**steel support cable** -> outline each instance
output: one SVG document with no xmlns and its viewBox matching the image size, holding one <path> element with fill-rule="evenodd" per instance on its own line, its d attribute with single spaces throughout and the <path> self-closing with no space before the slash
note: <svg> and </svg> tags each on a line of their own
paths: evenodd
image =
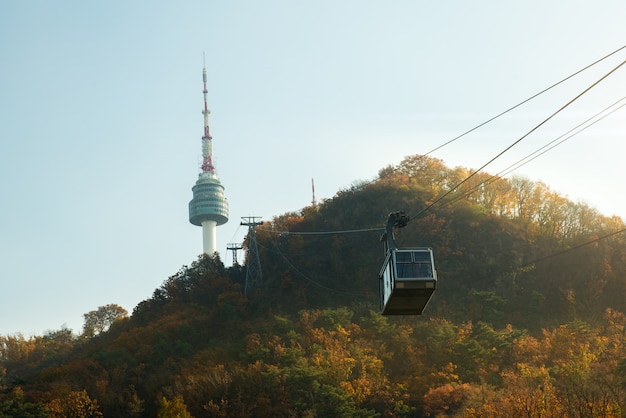
<svg viewBox="0 0 626 418">
<path fill-rule="evenodd" d="M 483 186 L 487 186 L 499 180 L 504 176 L 509 174 L 513 171 L 537 158 L 592 126 L 626 105 L 626 102 L 609 111 L 610 109 L 626 99 L 626 95 L 619 100 L 594 115 L 545 145 L 496 174 L 484 181 L 474 186 L 460 196 L 455 197 L 449 201 L 445 202 L 441 207 L 445 207 L 455 203 L 461 200 Z M 262 228 L 257 228 L 257 230 L 274 234 L 287 235 L 300 235 L 304 236 L 315 235 L 331 235 L 379 231 L 383 231 L 386 229 L 380 227 L 376 228 L 370 228 L 347 230 L 325 231 L 278 231 Z"/>
<path fill-rule="evenodd" d="M 626 48 L 626 45 L 621 47 L 606 55 L 566 77 L 515 105 L 505 110 L 474 127 L 423 154 L 422 157 L 425 157 L 451 143 L 482 127 L 515 109 L 530 101 L 544 93 L 585 71 Z M 275 231 L 267 229 L 257 229 L 263 231 L 273 233 L 289 235 L 317 235 L 349 233 L 354 233 L 385 230 L 383 228 L 369 228 L 362 229 L 339 231 L 302 232 L 279 231 Z M 363 184 L 359 187 L 361 188 L 381 179 L 379 178 Z"/>
<path fill-rule="evenodd" d="M 293 264 L 278 247 L 277 243 L 274 243 L 275 250 L 272 250 L 266 247 L 261 244 L 257 244 L 261 247 L 271 252 L 280 256 L 288 267 L 296 273 L 305 280 L 323 290 L 334 293 L 344 295 L 352 296 L 361 298 L 365 298 L 369 299 L 369 295 L 358 293 L 343 291 L 331 288 L 324 285 L 310 278 L 293 265 Z"/>
<path fill-rule="evenodd" d="M 625 232 L 626 232 L 626 228 L 622 228 L 622 229 L 608 234 L 569 248 L 549 254 L 545 256 L 536 259 L 530 262 L 528 262 L 516 267 L 512 267 L 509 269 L 500 273 L 501 276 L 514 275 L 518 273 L 524 273 L 528 272 L 532 270 L 536 267 L 536 264 L 547 260 L 579 249 L 584 247 L 601 241 Z"/>
<path fill-rule="evenodd" d="M 474 127 L 440 145 L 421 155 L 421 158 L 425 157 L 473 132 L 530 101 L 565 82 L 617 53 L 626 48 L 626 44 L 599 59 L 575 72 L 524 100 L 494 116 Z M 392 174 L 396 170 L 395 166 L 387 176 L 379 177 L 364 183 L 359 186 L 358 189 L 362 188 Z"/>
<path fill-rule="evenodd" d="M 570 130 L 543 146 L 494 175 L 482 182 L 474 186 L 459 196 L 457 196 L 442 204 L 441 208 L 446 207 L 459 201 L 465 198 L 473 193 L 481 187 L 490 185 L 500 180 L 505 176 L 525 165 L 558 146 L 609 116 L 626 105 L 626 102 L 616 107 L 615 106 L 626 99 L 626 95 L 624 97 L 602 110 Z"/>
<path fill-rule="evenodd" d="M 261 247 L 275 254 L 278 254 L 284 261 L 286 265 L 305 280 L 322 289 L 333 293 L 359 297 L 365 298 L 369 298 L 367 294 L 346 292 L 330 288 L 311 279 L 294 266 L 293 264 L 278 247 L 277 243 L 273 243 L 277 250 L 272 250 L 261 244 L 257 244 Z M 537 263 L 544 261 L 581 248 L 591 244 L 599 242 L 624 232 L 626 232 L 626 228 L 622 229 L 586 242 L 564 250 L 536 259 L 534 261 L 526 263 L 514 269 L 514 271 L 522 271 L 530 267 L 532 267 Z"/>
<path fill-rule="evenodd" d="M 563 79 L 555 83 L 517 104 L 494 116 L 482 123 L 468 130 L 454 138 L 438 146 L 424 154 L 423 156 L 426 156 L 461 138 L 491 122 L 528 102 L 546 92 L 572 78 L 613 55 L 626 48 L 626 44 L 616 50 L 586 66 Z"/>
<path fill-rule="evenodd" d="M 357 229 L 349 230 L 325 231 L 304 231 L 300 232 L 296 231 L 277 231 L 269 229 L 263 229 L 259 228 L 258 230 L 270 233 L 282 235 L 332 235 L 341 234 L 356 233 L 378 231 L 382 231 L 386 228 L 380 227 L 374 228 Z"/>
<path fill-rule="evenodd" d="M 625 232 L 626 232 L 626 228 L 622 229 L 586 242 L 572 247 L 534 260 L 534 261 L 524 264 L 516 269 L 520 270 L 529 267 L 534 266 L 535 264 L 557 256 L 573 251 L 586 246 L 592 244 L 619 234 Z"/>
<path fill-rule="evenodd" d="M 499 175 L 507 175 L 511 172 L 535 159 L 558 146 L 604 119 L 625 106 L 626 106 L 625 102 L 609 111 L 608 110 L 620 102 L 626 100 L 626 96 L 608 107 L 583 123 L 587 123 L 588 125 L 581 127 L 582 123 L 567 132 L 543 147 L 540 148 L 523 159 L 511 166 L 500 172 Z M 607 112 L 601 116 L 598 115 Z M 597 118 L 594 120 L 590 120 L 593 118 Z"/>
<path fill-rule="evenodd" d="M 482 186 L 487 186 L 499 180 L 505 176 L 549 151 L 602 120 L 626 105 L 626 102 L 616 107 L 615 106 L 626 99 L 626 95 L 620 99 L 560 136 L 521 159 L 506 168 L 488 179 L 476 185 L 462 195 L 454 198 L 444 203 L 441 207 L 445 207 L 455 203 L 468 196 Z M 257 230 L 280 235 L 300 235 L 304 236 L 317 235 L 331 235 L 368 232 L 377 232 L 384 231 L 386 228 L 379 227 L 377 228 L 370 228 L 346 230 L 324 231 L 279 231 L 262 228 L 257 228 Z M 613 106 L 615 108 L 609 111 Z"/>
<path fill-rule="evenodd" d="M 410 217 L 409 223 L 418 216 L 430 209 L 455 190 L 468 181 L 482 170 L 515 146 L 553 118 L 605 79 L 616 71 L 626 63 L 626 59 L 619 64 L 572 99 L 562 106 L 541 122 L 530 130 L 520 138 L 515 141 L 482 166 L 456 185 L 419 212 Z"/>
</svg>

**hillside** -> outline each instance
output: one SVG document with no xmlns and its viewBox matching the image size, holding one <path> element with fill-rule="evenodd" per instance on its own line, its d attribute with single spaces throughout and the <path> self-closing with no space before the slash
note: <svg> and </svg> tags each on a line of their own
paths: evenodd
<svg viewBox="0 0 626 418">
<path fill-rule="evenodd" d="M 297 213 L 283 214 L 256 229 L 263 274 L 263 285 L 244 297 L 245 265 L 226 268 L 218 257 L 202 256 L 169 278 L 127 317 L 114 321 L 108 330 L 92 336 L 60 330 L 41 337 L 0 336 L 0 416 L 62 417 L 67 416 L 145 417 L 164 416 L 269 417 L 480 416 L 623 416 L 626 412 L 626 243 L 622 219 L 604 217 L 589 206 L 564 199 L 544 185 L 521 178 L 499 179 L 482 172 L 455 190 L 450 189 L 470 174 L 466 168 L 449 168 L 436 159 L 412 155 L 397 166 L 382 169 L 377 180 L 340 191 L 333 198 Z M 422 317 L 385 317 L 378 314 L 378 273 L 384 257 L 380 234 L 390 211 L 403 210 L 414 216 L 408 226 L 399 230 L 396 239 L 400 246 L 432 246 L 439 278 L 438 289 Z"/>
</svg>

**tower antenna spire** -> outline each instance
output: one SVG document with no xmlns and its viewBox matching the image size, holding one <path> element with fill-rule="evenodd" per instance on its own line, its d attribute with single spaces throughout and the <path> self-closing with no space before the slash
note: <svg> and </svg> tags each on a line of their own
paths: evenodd
<svg viewBox="0 0 626 418">
<path fill-rule="evenodd" d="M 213 174 L 215 168 L 213 163 L 212 148 L 212 139 L 209 128 L 209 119 L 210 111 L 208 107 L 207 72 L 206 70 L 205 55 L 203 51 L 203 86 L 204 108 L 202 112 L 204 117 L 204 134 L 202 138 L 202 153 L 203 155 L 202 172 Z"/>
</svg>

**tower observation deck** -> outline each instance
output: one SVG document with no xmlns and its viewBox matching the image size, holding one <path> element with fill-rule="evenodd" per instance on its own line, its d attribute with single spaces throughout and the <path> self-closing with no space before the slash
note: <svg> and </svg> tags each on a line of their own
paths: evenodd
<svg viewBox="0 0 626 418">
<path fill-rule="evenodd" d="M 224 195 L 224 188 L 215 172 L 212 155 L 212 138 L 209 132 L 209 113 L 207 98 L 207 76 L 206 65 L 203 69 L 204 94 L 204 108 L 202 112 L 204 116 L 204 134 L 202 138 L 202 152 L 203 158 L 202 169 L 198 179 L 192 189 L 193 197 L 189 204 L 189 221 L 194 225 L 203 227 L 203 252 L 208 255 L 213 255 L 216 251 L 216 227 L 228 222 L 229 207 L 228 202 Z"/>
</svg>

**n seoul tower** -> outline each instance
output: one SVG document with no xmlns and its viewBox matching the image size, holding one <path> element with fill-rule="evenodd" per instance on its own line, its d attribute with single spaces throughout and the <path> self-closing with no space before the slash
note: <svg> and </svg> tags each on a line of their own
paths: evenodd
<svg viewBox="0 0 626 418">
<path fill-rule="evenodd" d="M 227 222 L 229 210 L 228 202 L 224 195 L 224 188 L 215 172 L 212 156 L 212 138 L 209 132 L 209 113 L 207 98 L 207 80 L 206 65 L 203 65 L 203 77 L 204 87 L 203 91 L 204 101 L 204 108 L 202 112 L 204 119 L 204 134 L 202 138 L 202 149 L 203 161 L 199 177 L 192 189 L 194 198 L 189 202 L 189 220 L 193 225 L 202 226 L 203 236 L 203 253 L 212 256 L 216 251 L 216 227 Z"/>
</svg>

